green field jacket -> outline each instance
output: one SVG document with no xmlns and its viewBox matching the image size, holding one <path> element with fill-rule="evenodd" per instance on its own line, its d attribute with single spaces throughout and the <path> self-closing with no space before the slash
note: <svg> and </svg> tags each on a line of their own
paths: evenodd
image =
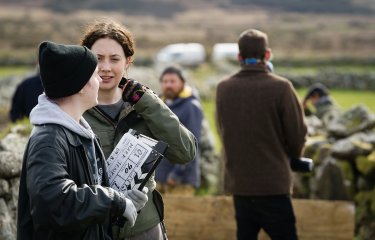
<svg viewBox="0 0 375 240">
<path fill-rule="evenodd" d="M 171 162 L 183 164 L 192 160 L 196 154 L 197 146 L 196 140 L 192 133 L 188 130 L 179 122 L 178 118 L 163 102 L 157 95 L 150 90 L 147 90 L 139 101 L 133 106 L 128 105 L 121 112 L 117 123 L 103 113 L 99 108 L 95 107 L 85 112 L 84 117 L 87 120 L 95 134 L 99 137 L 105 157 L 108 158 L 114 148 L 123 135 L 131 128 L 140 133 L 155 139 L 164 141 L 169 145 L 165 157 Z M 156 185 L 154 178 L 152 176 L 146 185 L 149 189 L 148 197 L 149 199 L 146 205 L 138 215 L 135 225 L 133 228 L 125 227 L 120 230 L 114 226 L 114 238 L 119 239 L 136 235 L 156 225 L 161 221 L 155 205 L 152 193 Z M 119 232 L 120 237 L 116 237 L 116 232 Z"/>
</svg>

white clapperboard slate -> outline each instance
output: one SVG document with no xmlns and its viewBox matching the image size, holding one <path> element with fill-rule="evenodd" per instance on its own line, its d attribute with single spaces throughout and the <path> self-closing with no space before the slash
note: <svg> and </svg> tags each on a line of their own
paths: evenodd
<svg viewBox="0 0 375 240">
<path fill-rule="evenodd" d="M 160 162 L 165 157 L 163 156 L 168 146 L 165 142 L 153 139 L 141 134 L 138 134 L 135 130 L 131 129 L 126 133 L 124 134 L 107 160 L 106 163 L 110 186 L 115 189 L 124 193 L 128 190 L 137 188 L 141 191 Z M 126 221 L 125 217 L 120 217 L 116 224 L 123 228 Z"/>
<path fill-rule="evenodd" d="M 138 134 L 135 130 L 131 129 L 126 133 L 124 134 L 109 157 L 106 162 L 110 186 L 115 189 L 124 193 L 128 190 L 137 188 L 141 191 L 158 165 L 163 158 L 163 156 L 168 146 L 165 142 L 153 139 L 141 134 Z"/>
</svg>

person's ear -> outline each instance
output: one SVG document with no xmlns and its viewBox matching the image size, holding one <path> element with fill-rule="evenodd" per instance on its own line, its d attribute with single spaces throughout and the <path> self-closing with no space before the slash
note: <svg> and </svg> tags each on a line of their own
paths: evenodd
<svg viewBox="0 0 375 240">
<path fill-rule="evenodd" d="M 271 59 L 272 55 L 272 50 L 269 48 L 268 48 L 265 53 L 265 60 L 268 61 Z"/>
<path fill-rule="evenodd" d="M 132 57 L 126 57 L 125 69 L 128 69 L 132 63 L 133 61 Z"/>
</svg>

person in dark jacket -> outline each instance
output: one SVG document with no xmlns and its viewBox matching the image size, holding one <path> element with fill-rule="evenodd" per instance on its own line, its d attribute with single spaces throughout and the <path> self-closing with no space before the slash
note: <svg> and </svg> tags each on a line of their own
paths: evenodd
<svg viewBox="0 0 375 240">
<path fill-rule="evenodd" d="M 17 87 L 12 98 L 11 107 L 9 114 L 9 116 L 12 122 L 15 122 L 20 119 L 28 118 L 31 111 L 37 104 L 38 100 L 38 96 L 43 93 L 43 88 L 41 80 L 38 71 L 38 73 L 22 81 Z"/>
<path fill-rule="evenodd" d="M 225 190 L 233 195 L 235 214 L 237 225 L 237 239 L 256 240 L 261 228 L 273 239 L 293 240 L 297 239 L 294 213 L 291 200 L 292 176 L 289 158 L 301 158 L 307 130 L 304 120 L 303 110 L 292 84 L 286 79 L 271 73 L 267 68 L 266 63 L 272 54 L 268 44 L 268 38 L 266 34 L 253 28 L 241 34 L 238 41 L 239 49 L 239 59 L 241 63 L 241 70 L 218 84 L 216 99 L 216 111 L 219 131 L 223 144 L 225 155 Z"/>
<path fill-rule="evenodd" d="M 30 112 L 30 120 L 34 127 L 25 151 L 20 182 L 18 209 L 17 240 L 33 239 L 37 240 L 52 239 L 76 240 L 80 239 L 112 239 L 110 228 L 111 221 L 122 216 L 128 220 L 127 224 L 134 225 L 139 210 L 147 203 L 147 188 L 143 191 L 131 190 L 124 194 L 109 187 L 104 156 L 97 139 L 87 122 L 82 116 L 83 112 L 97 104 L 99 84 L 102 80 L 98 74 L 96 55 L 85 47 L 73 45 L 63 45 L 50 42 L 42 42 L 39 47 L 39 56 L 40 72 L 45 94 L 39 96 L 37 106 Z"/>
<path fill-rule="evenodd" d="M 194 134 L 198 142 L 200 143 L 203 116 L 203 112 L 198 98 L 191 87 L 185 84 L 185 79 L 180 68 L 170 66 L 163 71 L 160 77 L 160 82 L 162 91 L 162 95 L 161 97 L 166 104 L 177 116 L 183 125 Z M 200 178 L 199 155 L 198 153 L 195 158 L 190 162 L 186 164 L 177 164 L 167 161 L 162 161 L 156 171 L 155 180 L 159 183 L 158 187 L 162 193 L 171 193 L 192 195 L 195 193 L 195 189 L 200 186 Z"/>
</svg>

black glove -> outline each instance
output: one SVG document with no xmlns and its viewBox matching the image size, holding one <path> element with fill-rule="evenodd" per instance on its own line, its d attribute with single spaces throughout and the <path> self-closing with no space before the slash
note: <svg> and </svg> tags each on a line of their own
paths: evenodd
<svg viewBox="0 0 375 240">
<path fill-rule="evenodd" d="M 145 92 L 147 88 L 140 83 L 136 81 L 131 79 L 127 79 L 123 77 L 120 82 L 118 87 L 122 89 L 123 93 L 122 92 L 122 97 L 123 101 L 128 102 L 132 105 L 133 105 L 138 102 Z"/>
</svg>

